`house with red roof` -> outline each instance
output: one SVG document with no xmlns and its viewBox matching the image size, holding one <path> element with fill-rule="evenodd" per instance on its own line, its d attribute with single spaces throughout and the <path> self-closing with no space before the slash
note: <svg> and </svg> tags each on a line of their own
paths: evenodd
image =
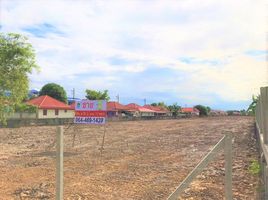
<svg viewBox="0 0 268 200">
<path fill-rule="evenodd" d="M 145 105 L 142 107 L 155 111 L 155 116 L 172 116 L 172 113 L 166 108 L 159 106 Z"/>
<path fill-rule="evenodd" d="M 111 102 L 107 102 L 107 117 L 121 117 L 127 115 L 131 115 L 132 112 L 134 112 L 134 110 L 128 108 L 124 105 L 119 103 L 120 102 L 113 101 L 109 101 Z"/>
<path fill-rule="evenodd" d="M 127 108 L 131 110 L 132 110 L 133 114 L 133 116 L 140 117 L 150 117 L 155 116 L 155 111 L 144 107 L 134 103 L 129 103 L 131 104 L 127 104 L 126 107 Z"/>
<path fill-rule="evenodd" d="M 183 107 L 185 108 L 181 108 L 181 113 L 187 114 L 193 116 L 199 116 L 199 110 L 195 108 L 189 107 Z"/>
<path fill-rule="evenodd" d="M 74 109 L 70 106 L 49 96 L 47 95 L 43 95 L 45 96 L 40 96 L 36 98 L 30 100 L 25 103 L 31 105 L 32 105 L 37 107 L 38 109 L 37 118 L 41 119 L 48 118 L 74 118 Z"/>
</svg>

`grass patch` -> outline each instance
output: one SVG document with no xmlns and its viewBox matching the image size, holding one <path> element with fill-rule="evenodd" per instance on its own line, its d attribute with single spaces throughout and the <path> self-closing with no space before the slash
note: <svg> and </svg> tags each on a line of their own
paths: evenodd
<svg viewBox="0 0 268 200">
<path fill-rule="evenodd" d="M 249 168 L 249 172 L 254 175 L 258 175 L 259 174 L 261 170 L 259 162 L 256 160 L 252 160 L 250 165 Z"/>
</svg>

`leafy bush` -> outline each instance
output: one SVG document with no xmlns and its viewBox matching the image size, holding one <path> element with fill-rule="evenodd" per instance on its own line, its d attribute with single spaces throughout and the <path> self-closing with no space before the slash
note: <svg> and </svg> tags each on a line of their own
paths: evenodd
<svg viewBox="0 0 268 200">
<path fill-rule="evenodd" d="M 37 111 L 37 107 L 35 106 L 24 104 L 18 104 L 16 105 L 15 106 L 15 112 L 22 112 L 35 113 Z"/>
<path fill-rule="evenodd" d="M 199 110 L 199 115 L 202 116 L 208 116 L 208 108 L 205 106 L 201 105 L 197 105 L 193 108 L 195 108 Z"/>
</svg>

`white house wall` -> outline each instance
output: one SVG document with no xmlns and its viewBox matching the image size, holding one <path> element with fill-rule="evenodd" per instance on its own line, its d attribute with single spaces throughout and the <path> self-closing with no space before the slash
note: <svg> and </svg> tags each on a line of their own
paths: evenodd
<svg viewBox="0 0 268 200">
<path fill-rule="evenodd" d="M 154 112 L 140 112 L 141 116 L 154 116 Z"/>
<path fill-rule="evenodd" d="M 43 115 L 43 109 L 38 109 L 38 118 L 40 119 L 55 118 L 74 118 L 74 110 L 66 110 L 68 112 L 65 112 L 65 110 L 60 110 L 59 111 L 58 115 L 55 115 L 55 109 L 51 110 L 53 109 L 47 109 L 47 115 Z"/>
</svg>

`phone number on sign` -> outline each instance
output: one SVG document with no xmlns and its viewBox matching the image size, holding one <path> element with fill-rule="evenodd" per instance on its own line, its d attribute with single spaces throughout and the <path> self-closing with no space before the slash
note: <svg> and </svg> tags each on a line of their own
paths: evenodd
<svg viewBox="0 0 268 200">
<path fill-rule="evenodd" d="M 90 124 L 104 124 L 105 122 L 105 118 L 103 117 L 75 117 L 74 122 L 75 123 Z"/>
</svg>

